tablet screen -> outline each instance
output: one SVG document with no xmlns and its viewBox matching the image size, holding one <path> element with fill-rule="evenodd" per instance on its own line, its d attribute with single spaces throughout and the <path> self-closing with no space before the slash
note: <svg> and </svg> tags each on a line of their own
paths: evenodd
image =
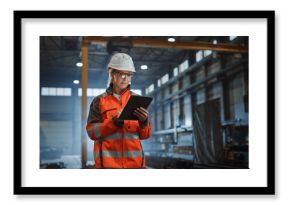
<svg viewBox="0 0 290 205">
<path fill-rule="evenodd" d="M 134 114 L 133 116 L 133 111 L 137 108 L 142 107 L 146 109 L 147 109 L 151 102 L 153 98 L 151 97 L 139 96 L 132 95 L 129 99 L 122 112 L 119 117 L 120 119 L 125 120 L 138 120 L 138 119 Z"/>
</svg>

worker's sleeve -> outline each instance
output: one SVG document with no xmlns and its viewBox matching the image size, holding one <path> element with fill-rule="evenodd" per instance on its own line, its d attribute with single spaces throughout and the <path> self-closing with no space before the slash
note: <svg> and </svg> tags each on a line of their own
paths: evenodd
<svg viewBox="0 0 290 205">
<path fill-rule="evenodd" d="M 86 128 L 88 135 L 92 140 L 98 140 L 107 136 L 113 133 L 117 130 L 117 126 L 113 123 L 112 119 L 106 119 L 103 121 L 102 122 L 101 114 L 100 105 L 99 107 L 100 102 L 100 98 L 99 97 L 95 97 L 90 106 L 89 114 L 88 116 Z"/>
<path fill-rule="evenodd" d="M 149 122 L 148 121 L 148 117 L 147 120 L 144 122 L 139 122 L 139 135 L 140 139 L 148 139 L 150 137 L 151 133 L 151 127 Z"/>
</svg>

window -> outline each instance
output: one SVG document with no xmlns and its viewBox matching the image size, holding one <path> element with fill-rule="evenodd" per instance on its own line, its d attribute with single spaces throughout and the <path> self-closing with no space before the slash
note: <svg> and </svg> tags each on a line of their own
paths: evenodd
<svg viewBox="0 0 290 205">
<path fill-rule="evenodd" d="M 161 79 L 161 84 L 162 84 L 166 83 L 169 79 L 169 74 L 165 74 Z"/>
<path fill-rule="evenodd" d="M 41 95 L 44 96 L 71 96 L 71 88 L 64 88 L 48 87 L 42 87 L 41 90 Z"/>
<path fill-rule="evenodd" d="M 64 95 L 65 96 L 71 96 L 71 88 L 64 88 L 64 93 L 63 91 Z"/>
<path fill-rule="evenodd" d="M 56 95 L 59 96 L 63 96 L 64 94 L 64 89 L 62 88 L 56 88 Z"/>
<path fill-rule="evenodd" d="M 159 78 L 158 83 L 158 87 L 162 86 L 161 85 L 161 80 Z"/>
<path fill-rule="evenodd" d="M 93 89 L 93 96 L 97 96 L 105 92 L 107 90 L 105 89 Z"/>
<path fill-rule="evenodd" d="M 196 55 L 196 62 L 198 62 L 203 59 L 203 51 L 201 50 L 197 52 Z"/>
<path fill-rule="evenodd" d="M 137 94 L 142 95 L 142 91 L 139 89 L 131 89 L 131 91 Z"/>
<path fill-rule="evenodd" d="M 173 75 L 176 76 L 178 75 L 178 67 L 175 67 L 173 70 Z"/>
<path fill-rule="evenodd" d="M 93 96 L 93 89 L 92 88 L 88 88 L 87 91 L 87 96 Z"/>
<path fill-rule="evenodd" d="M 99 95 L 105 92 L 106 90 L 107 89 L 93 88 L 87 88 L 87 96 L 90 97 L 94 97 Z M 82 96 L 82 88 L 78 88 L 78 96 Z"/>
<path fill-rule="evenodd" d="M 47 96 L 49 92 L 49 88 L 45 87 L 41 88 L 41 95 L 43 96 Z"/>
<path fill-rule="evenodd" d="M 179 65 L 179 69 L 180 73 L 187 69 L 189 66 L 188 60 L 186 60 Z"/>
<path fill-rule="evenodd" d="M 154 84 L 151 84 L 150 86 L 146 88 L 146 94 L 148 94 L 153 91 L 154 91 Z"/>
<path fill-rule="evenodd" d="M 154 90 L 154 84 L 151 84 L 148 88 L 149 92 L 155 91 Z"/>
<path fill-rule="evenodd" d="M 54 87 L 50 88 L 49 89 L 49 95 L 52 96 L 56 96 L 56 88 L 52 88 Z"/>
<path fill-rule="evenodd" d="M 211 53 L 212 55 L 212 50 L 205 50 L 204 53 L 204 57 L 209 56 Z"/>
<path fill-rule="evenodd" d="M 80 88 L 78 88 L 78 96 L 82 96 L 82 89 Z"/>
</svg>

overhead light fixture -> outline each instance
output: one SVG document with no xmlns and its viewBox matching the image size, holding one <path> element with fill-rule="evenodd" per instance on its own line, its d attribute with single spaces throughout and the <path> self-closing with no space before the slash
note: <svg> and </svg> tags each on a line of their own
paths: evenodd
<svg viewBox="0 0 290 205">
<path fill-rule="evenodd" d="M 74 80 L 73 83 L 75 84 L 79 84 L 79 80 Z"/>
<path fill-rule="evenodd" d="M 148 68 L 148 66 L 146 65 L 142 65 L 139 67 L 143 70 L 149 69 Z"/>
<path fill-rule="evenodd" d="M 175 42 L 175 38 L 170 37 L 169 39 L 168 37 L 168 41 L 171 42 Z"/>
<path fill-rule="evenodd" d="M 217 44 L 217 40 L 215 40 L 214 39 L 213 44 Z"/>
<path fill-rule="evenodd" d="M 83 63 L 81 62 L 77 62 L 76 65 L 78 67 L 82 67 L 83 65 Z"/>
</svg>

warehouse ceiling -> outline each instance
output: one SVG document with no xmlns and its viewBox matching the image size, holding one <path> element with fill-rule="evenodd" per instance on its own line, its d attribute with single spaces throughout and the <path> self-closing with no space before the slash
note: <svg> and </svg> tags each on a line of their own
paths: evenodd
<svg viewBox="0 0 290 205">
<path fill-rule="evenodd" d="M 153 37 L 106 37 L 106 40 L 97 42 L 93 41 L 89 42 L 88 52 L 89 56 L 88 61 L 88 87 L 95 88 L 105 88 L 107 81 L 107 75 L 106 68 L 112 53 L 119 51 L 127 53 L 133 58 L 136 70 L 132 84 L 134 89 L 143 89 L 156 81 L 181 63 L 190 56 L 195 55 L 195 50 L 191 49 L 177 48 L 170 48 L 161 45 L 155 46 L 136 46 L 132 43 L 134 39 L 140 40 L 144 39 L 159 40 L 167 41 L 168 36 L 159 37 L 155 36 Z M 81 80 L 81 67 L 77 67 L 76 63 L 82 61 L 82 45 L 84 38 L 77 36 L 42 36 L 40 39 L 40 70 L 41 86 L 61 86 L 72 87 L 73 80 Z M 221 42 L 228 43 L 228 37 L 213 37 L 181 36 L 175 38 L 177 42 L 185 42 L 190 43 L 199 41 L 211 43 L 215 40 Z M 140 67 L 142 65 L 147 65 L 148 69 L 143 71 Z"/>
</svg>

